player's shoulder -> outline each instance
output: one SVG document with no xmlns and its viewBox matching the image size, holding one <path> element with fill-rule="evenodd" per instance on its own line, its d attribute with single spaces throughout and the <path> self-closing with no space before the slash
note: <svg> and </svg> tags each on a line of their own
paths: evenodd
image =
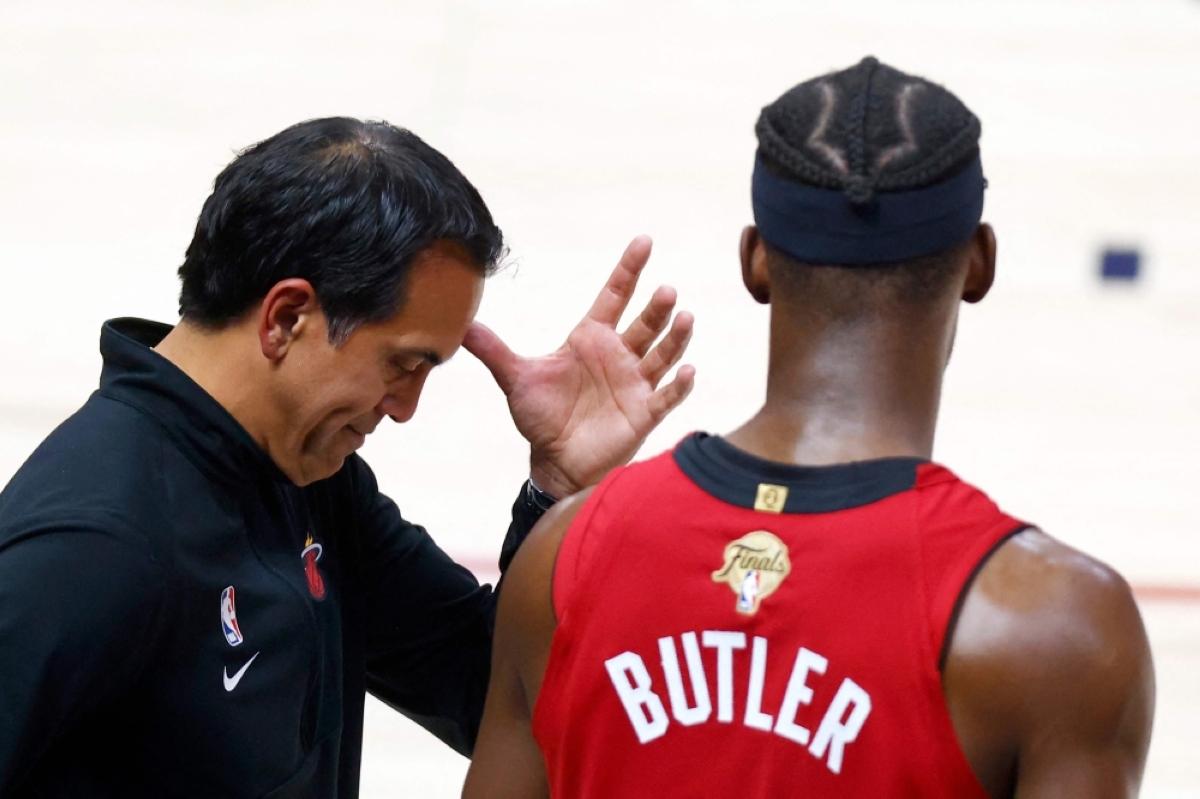
<svg viewBox="0 0 1200 799">
<path fill-rule="evenodd" d="M 957 684 L 988 686 L 1005 696 L 1014 713 L 1029 720 L 1049 715 L 1092 717 L 1121 713 L 1132 691 L 1152 677 L 1148 641 L 1129 583 L 1110 566 L 1031 527 L 1009 538 L 990 555 L 966 593 L 953 634 L 946 664 L 947 688 Z"/>
<path fill-rule="evenodd" d="M 1118 647 L 1131 657 L 1146 640 L 1141 620 L 1130 586 L 1118 572 L 1101 561 L 1004 512 L 988 494 L 937 463 L 921 465 L 916 484 L 923 524 L 934 534 L 926 537 L 925 546 L 937 555 L 937 548 L 967 549 L 974 571 L 961 591 L 957 616 L 951 623 L 947 667 L 988 669 L 993 666 L 1034 683 L 1054 682 L 1064 675 L 1089 670 L 1119 668 L 1110 648 Z M 1138 668 L 1132 660 L 1125 666 Z"/>
<path fill-rule="evenodd" d="M 523 542 L 505 576 L 506 590 L 521 598 L 510 600 L 511 604 L 540 605 L 551 593 L 549 588 L 555 581 L 560 559 L 566 549 L 571 575 L 575 573 L 584 543 L 583 539 L 589 521 L 615 490 L 618 495 L 624 496 L 624 485 L 635 491 L 646 482 L 645 469 L 654 469 L 652 462 L 670 456 L 668 451 L 648 461 L 635 462 L 613 470 L 598 484 L 562 499 L 549 509 Z M 569 545 L 563 545 L 569 533 L 573 534 Z M 554 596 L 562 595 L 559 589 Z"/>
<path fill-rule="evenodd" d="M 1049 780 L 1077 752 L 1099 760 L 1118 756 L 1124 763 L 1144 762 L 1154 704 L 1154 677 L 1148 641 L 1129 584 L 1111 567 L 1032 528 L 1008 538 L 986 561 L 965 595 L 943 670 L 943 689 L 958 738 L 977 776 L 994 796 L 1010 791 L 1013 778 Z"/>
<path fill-rule="evenodd" d="M 923 508 L 927 513 L 966 512 L 984 512 L 998 509 L 998 505 L 984 489 L 962 478 L 948 467 L 937 462 L 924 462 L 917 465 L 913 488 L 914 494 L 919 497 Z"/>
<path fill-rule="evenodd" d="M 965 481 L 944 466 L 926 462 L 917 467 L 912 492 L 915 519 L 929 579 L 935 584 L 929 587 L 938 596 L 935 604 L 941 617 L 948 617 L 964 584 L 991 553 L 1013 534 L 1034 525 L 1007 512 L 983 490 Z"/>
<path fill-rule="evenodd" d="M 557 543 L 546 543 L 541 540 L 559 542 L 577 520 L 584 522 L 599 513 L 608 522 L 613 515 L 622 516 L 640 501 L 660 490 L 665 481 L 677 478 L 681 474 L 674 464 L 675 447 L 645 459 L 634 461 L 613 469 L 598 483 L 558 502 L 548 511 L 531 533 L 529 540 L 535 540 L 534 548 L 550 546 L 557 548 Z M 521 548 L 528 547 L 528 540 Z"/>
<path fill-rule="evenodd" d="M 648 503 L 662 505 L 665 490 L 670 491 L 684 485 L 694 485 L 688 465 L 688 458 L 694 458 L 698 440 L 707 437 L 705 433 L 691 433 L 672 447 L 613 469 L 591 492 L 590 510 L 597 510 L 601 505 L 609 512 L 621 515 L 628 513 L 636 514 Z"/>
<path fill-rule="evenodd" d="M 565 570 L 574 576 L 591 541 L 583 541 L 598 513 L 602 518 L 600 524 L 607 528 L 614 519 L 623 517 L 645 492 L 653 493 L 663 480 L 675 478 L 680 473 L 674 459 L 677 446 L 643 460 L 639 460 L 612 470 L 600 483 L 561 500 L 549 509 L 522 544 L 505 577 L 505 589 L 512 597 L 510 604 L 528 607 L 539 606 L 549 594 L 548 588 L 556 578 L 561 554 L 566 550 L 570 568 Z M 563 545 L 569 532 L 573 536 L 570 545 Z M 561 598 L 563 592 L 559 590 L 554 595 Z"/>
<path fill-rule="evenodd" d="M 541 586 L 548 585 L 553 578 L 557 559 L 565 537 L 597 489 L 592 487 L 562 499 L 550 508 L 534 527 L 520 547 L 506 575 L 506 590 L 511 586 L 517 586 L 514 592 L 523 592 L 529 587 L 535 593 L 541 594 Z"/>
<path fill-rule="evenodd" d="M 1110 566 L 1096 558 L 1066 544 L 1036 528 L 1029 528 L 1011 539 L 997 551 L 986 571 L 989 580 L 995 580 L 998 588 L 1012 586 L 1028 596 L 1033 595 L 1045 601 L 1060 601 L 1092 607 L 1097 600 L 1118 601 L 1132 601 L 1132 592 L 1126 580 Z"/>
<path fill-rule="evenodd" d="M 1009 538 L 985 563 L 972 590 L 989 604 L 1008 615 L 1023 618 L 1022 630 L 1029 636 L 1044 639 L 1038 644 L 1055 643 L 1052 649 L 1066 653 L 1077 650 L 1099 654 L 1117 636 L 1122 636 L 1142 626 L 1131 588 L 1125 579 L 1109 565 L 1034 528 L 1029 528 Z"/>
</svg>

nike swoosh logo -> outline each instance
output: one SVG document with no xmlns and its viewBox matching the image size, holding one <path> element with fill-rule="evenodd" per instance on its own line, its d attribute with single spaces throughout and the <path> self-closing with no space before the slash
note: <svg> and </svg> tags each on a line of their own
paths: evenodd
<svg viewBox="0 0 1200 799">
<path fill-rule="evenodd" d="M 227 692 L 232 692 L 238 684 L 247 670 L 260 653 L 256 652 L 232 677 L 228 674 L 227 667 L 223 671 L 223 679 L 224 687 Z"/>
</svg>

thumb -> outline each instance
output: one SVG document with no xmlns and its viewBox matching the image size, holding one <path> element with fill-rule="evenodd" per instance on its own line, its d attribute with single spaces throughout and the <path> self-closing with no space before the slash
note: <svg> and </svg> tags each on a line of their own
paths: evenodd
<svg viewBox="0 0 1200 799">
<path fill-rule="evenodd" d="M 463 347 L 486 366 L 506 397 L 511 391 L 515 380 L 515 372 L 519 358 L 493 331 L 481 323 L 474 320 L 463 341 Z"/>
</svg>

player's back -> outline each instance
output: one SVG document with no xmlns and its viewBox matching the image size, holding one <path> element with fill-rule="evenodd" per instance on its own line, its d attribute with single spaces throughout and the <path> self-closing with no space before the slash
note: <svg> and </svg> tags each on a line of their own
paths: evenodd
<svg viewBox="0 0 1200 799">
<path fill-rule="evenodd" d="M 794 467 L 756 459 L 718 438 L 696 434 L 672 452 L 615 472 L 592 493 L 561 543 L 552 590 L 559 622 L 533 720 L 534 734 L 545 756 L 552 795 L 559 797 L 731 796 L 944 797 L 984 796 L 958 744 L 942 693 L 939 664 L 943 639 L 963 590 L 988 553 L 1023 526 L 944 468 L 918 459 L 896 458 L 825 467 Z"/>
</svg>

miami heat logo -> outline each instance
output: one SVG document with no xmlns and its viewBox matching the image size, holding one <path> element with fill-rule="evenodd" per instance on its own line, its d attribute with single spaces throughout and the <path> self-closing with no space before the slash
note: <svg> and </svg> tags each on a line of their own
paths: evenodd
<svg viewBox="0 0 1200 799">
<path fill-rule="evenodd" d="M 314 599 L 321 600 L 325 597 L 326 590 L 323 578 L 317 564 L 323 552 L 323 547 L 319 542 L 315 542 L 310 533 L 306 540 L 306 544 L 301 554 L 302 559 L 304 563 L 307 582 L 310 593 Z"/>
<path fill-rule="evenodd" d="M 717 583 L 726 583 L 737 597 L 736 610 L 741 614 L 755 614 L 764 599 L 777 590 L 791 569 L 787 546 L 775 535 L 766 531 L 754 531 L 726 545 L 724 552 L 724 562 L 722 568 L 712 573 L 712 580 Z"/>
</svg>

